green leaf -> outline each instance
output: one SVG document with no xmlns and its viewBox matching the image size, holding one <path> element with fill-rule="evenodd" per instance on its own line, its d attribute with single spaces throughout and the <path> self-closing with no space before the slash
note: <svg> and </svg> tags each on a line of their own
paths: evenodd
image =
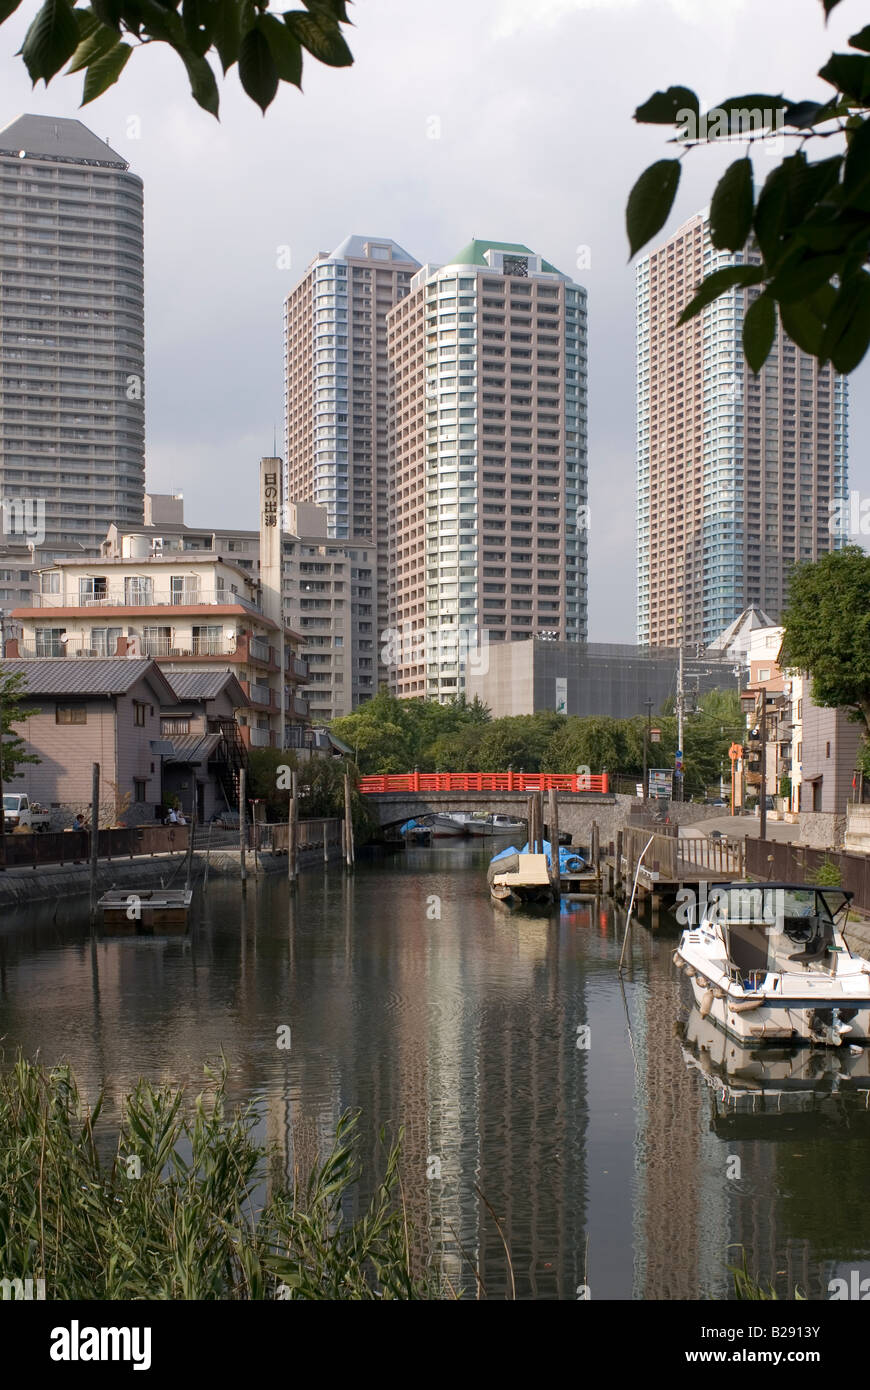
<svg viewBox="0 0 870 1390">
<path fill-rule="evenodd" d="M 867 25 L 861 30 L 849 38 L 848 42 L 850 46 L 861 50 L 865 52 L 870 52 L 870 25 Z"/>
<path fill-rule="evenodd" d="M 284 12 L 285 23 L 301 44 L 315 57 L 326 65 L 339 67 L 352 65 L 353 57 L 341 33 L 338 23 L 325 14 L 319 12 L 315 14 L 302 11 Z"/>
<path fill-rule="evenodd" d="M 870 58 L 853 54 L 834 53 L 817 75 L 844 94 L 863 104 L 870 98 Z"/>
<path fill-rule="evenodd" d="M 120 35 L 121 29 L 121 20 L 126 11 L 125 0 L 91 0 L 92 9 L 100 23 L 112 28 Z M 138 33 L 138 25 L 134 30 Z"/>
<path fill-rule="evenodd" d="M 779 305 L 780 317 L 784 331 L 793 342 L 805 352 L 813 356 L 818 356 L 821 348 L 824 325 L 808 303 L 795 302 Z"/>
<path fill-rule="evenodd" d="M 750 94 L 740 97 L 727 98 L 704 114 L 703 125 L 707 132 L 706 138 L 710 140 L 764 130 L 775 125 L 780 118 L 776 115 L 794 104 L 781 95 L 759 94 Z M 721 120 L 723 115 L 727 117 L 726 121 Z"/>
<path fill-rule="evenodd" d="M 805 129 L 833 118 L 837 106 L 836 100 L 824 103 L 809 100 L 805 100 L 786 107 L 782 119 L 784 125 L 800 129 Z"/>
<path fill-rule="evenodd" d="M 108 53 L 118 45 L 118 35 L 115 30 L 96 22 L 87 37 L 80 41 L 74 53 L 70 64 L 66 71 L 71 74 L 89 66 Z"/>
<path fill-rule="evenodd" d="M 714 192 L 710 207 L 711 241 L 716 248 L 737 251 L 743 248 L 751 229 L 754 204 L 753 174 L 751 160 L 747 157 L 734 161 L 721 178 Z"/>
<path fill-rule="evenodd" d="M 821 347 L 821 360 L 830 359 L 836 370 L 845 374 L 851 372 L 863 359 L 870 341 L 870 275 L 862 270 L 855 275 L 844 281 L 838 292 L 824 332 Z"/>
<path fill-rule="evenodd" d="M 108 31 L 116 42 L 112 50 L 97 57 L 88 66 L 85 78 L 81 105 L 85 105 L 100 95 L 117 81 L 132 52 L 131 45 L 119 42 L 112 31 Z"/>
<path fill-rule="evenodd" d="M 300 87 L 303 61 L 301 45 L 296 37 L 289 31 L 284 22 L 273 15 L 265 14 L 258 19 L 257 26 L 265 35 L 280 80 Z"/>
<path fill-rule="evenodd" d="M 743 326 L 743 346 L 745 359 L 753 372 L 758 373 L 763 365 L 771 349 L 776 334 L 776 307 L 774 301 L 763 292 L 749 306 L 744 317 Z"/>
<path fill-rule="evenodd" d="M 34 84 L 41 78 L 47 83 L 73 54 L 79 42 L 79 28 L 68 0 L 46 0 L 30 25 L 21 50 L 28 71 Z"/>
<path fill-rule="evenodd" d="M 219 93 L 214 73 L 207 59 L 188 50 L 179 52 L 187 71 L 192 95 L 200 107 L 217 117 L 219 110 Z"/>
<path fill-rule="evenodd" d="M 850 207 L 857 207 L 866 212 L 870 211 L 870 120 L 866 119 L 847 136 L 847 151 L 844 164 L 842 190 L 844 203 Z"/>
<path fill-rule="evenodd" d="M 827 18 L 833 10 L 840 2 L 840 0 L 822 0 L 825 12 Z"/>
<path fill-rule="evenodd" d="M 683 310 L 678 321 L 678 325 L 684 324 L 728 289 L 760 283 L 764 277 L 763 266 L 745 264 L 723 267 L 704 278 L 692 299 Z"/>
<path fill-rule="evenodd" d="M 238 59 L 241 41 L 240 9 L 237 0 L 217 0 L 217 12 L 213 27 L 214 45 L 218 53 L 224 74 Z"/>
<path fill-rule="evenodd" d="M 244 90 L 260 107 L 264 113 L 274 98 L 278 88 L 279 80 L 276 66 L 272 56 L 267 38 L 258 27 L 249 30 L 242 38 L 238 60 L 240 80 Z"/>
<path fill-rule="evenodd" d="M 346 0 L 302 0 L 310 11 L 324 11 L 337 21 L 345 23 L 351 22 L 347 13 Z"/>
<path fill-rule="evenodd" d="M 769 286 L 769 292 L 774 299 L 784 302 L 802 300 L 830 281 L 840 268 L 842 257 L 837 254 L 814 255 L 810 254 L 783 263 L 783 267 L 773 278 Z"/>
<path fill-rule="evenodd" d="M 21 0 L 0 0 L 0 25 L 15 12 L 21 3 Z"/>
<path fill-rule="evenodd" d="M 789 173 L 786 161 L 782 161 L 768 176 L 758 198 L 753 219 L 753 226 L 758 243 L 766 262 L 770 266 L 775 266 L 780 254 L 780 236 L 786 222 L 788 201 L 787 197 Z"/>
<path fill-rule="evenodd" d="M 678 188 L 681 169 L 679 160 L 666 159 L 655 162 L 641 174 L 630 193 L 626 210 L 626 225 L 632 256 L 660 230 L 670 213 Z"/>
<path fill-rule="evenodd" d="M 697 118 L 700 110 L 698 97 L 691 89 L 674 85 L 665 91 L 658 91 L 634 112 L 634 118 L 637 122 L 668 125 L 676 123 L 679 113 L 688 110 Z"/>
<path fill-rule="evenodd" d="M 211 47 L 214 39 L 214 32 L 218 22 L 218 10 L 213 0 L 183 0 L 182 9 L 182 20 L 188 44 L 192 52 L 199 57 L 204 56 Z"/>
</svg>

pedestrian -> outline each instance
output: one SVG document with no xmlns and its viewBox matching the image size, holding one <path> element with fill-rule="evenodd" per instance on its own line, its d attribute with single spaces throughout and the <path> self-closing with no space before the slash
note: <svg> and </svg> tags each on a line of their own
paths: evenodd
<svg viewBox="0 0 870 1390">
<path fill-rule="evenodd" d="M 82 813 L 77 813 L 72 824 L 72 829 L 75 831 L 80 831 L 85 829 L 85 822 Z"/>
<path fill-rule="evenodd" d="M 178 817 L 174 807 L 170 807 L 169 813 L 166 819 L 166 824 L 174 825 L 178 823 Z"/>
</svg>

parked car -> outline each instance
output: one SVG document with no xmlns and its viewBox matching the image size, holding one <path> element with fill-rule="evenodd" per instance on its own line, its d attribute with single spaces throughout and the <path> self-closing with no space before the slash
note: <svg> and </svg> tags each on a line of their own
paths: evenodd
<svg viewBox="0 0 870 1390">
<path fill-rule="evenodd" d="M 30 829 L 40 832 L 46 831 L 50 823 L 50 812 L 43 809 L 39 803 L 31 803 L 27 794 L 19 793 L 3 793 L 4 822 L 6 830 L 13 832 L 17 829 Z"/>
</svg>

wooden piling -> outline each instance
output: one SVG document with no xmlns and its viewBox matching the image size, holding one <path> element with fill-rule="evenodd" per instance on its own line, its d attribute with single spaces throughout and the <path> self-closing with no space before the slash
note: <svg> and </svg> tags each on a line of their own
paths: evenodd
<svg viewBox="0 0 870 1390">
<path fill-rule="evenodd" d="M 329 854 L 328 845 L 329 823 L 325 817 L 323 824 L 323 842 L 322 846 L 323 856 L 323 861 L 324 865 L 328 864 Z"/>
<path fill-rule="evenodd" d="M 548 795 L 548 806 L 551 852 L 551 878 L 557 893 L 561 890 L 561 879 L 559 845 L 559 832 L 558 799 L 556 790 L 550 787 Z"/>
<path fill-rule="evenodd" d="M 616 897 L 622 894 L 622 865 L 623 843 L 623 832 L 621 829 L 617 832 L 615 854 L 614 883 L 614 893 Z"/>
<path fill-rule="evenodd" d="M 346 867 L 352 870 L 354 861 L 353 826 L 352 817 L 350 775 L 345 773 L 344 788 L 346 838 L 345 848 L 346 852 Z"/>
<path fill-rule="evenodd" d="M 89 879 L 90 901 L 90 913 L 91 923 L 95 920 L 97 909 L 97 874 L 99 830 L 100 764 L 95 762 L 92 766 L 91 832 L 90 845 Z"/>
<path fill-rule="evenodd" d="M 597 821 L 593 820 L 591 824 L 591 855 L 592 863 L 596 876 L 596 886 L 600 888 L 600 833 Z"/>
<path fill-rule="evenodd" d="M 288 882 L 295 887 L 297 877 L 297 856 L 298 852 L 297 819 L 297 775 L 294 770 L 291 779 L 291 793 L 289 801 L 288 818 Z"/>
<path fill-rule="evenodd" d="M 242 883 L 246 883 L 247 876 L 246 853 L 246 844 L 247 838 L 246 829 L 246 769 L 242 767 L 239 773 L 239 810 L 240 879 Z"/>
</svg>

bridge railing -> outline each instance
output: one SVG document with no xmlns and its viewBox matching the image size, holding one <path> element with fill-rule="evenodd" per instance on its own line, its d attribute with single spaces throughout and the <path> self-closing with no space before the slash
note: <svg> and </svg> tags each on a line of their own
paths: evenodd
<svg viewBox="0 0 870 1390">
<path fill-rule="evenodd" d="M 412 773 L 361 777 L 359 784 L 360 793 L 367 794 L 422 792 L 526 792 L 541 790 L 549 791 L 608 793 L 609 787 L 608 774 L 575 774 L 525 773 L 509 771 L 501 773 Z"/>
</svg>

